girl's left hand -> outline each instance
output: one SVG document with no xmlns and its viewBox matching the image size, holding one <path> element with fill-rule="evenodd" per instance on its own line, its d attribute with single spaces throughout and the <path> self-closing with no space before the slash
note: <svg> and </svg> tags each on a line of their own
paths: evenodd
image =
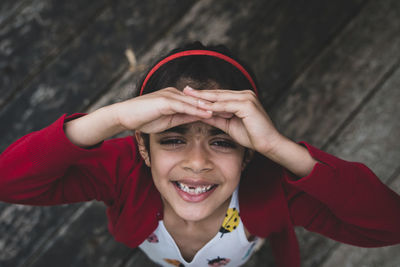
<svg viewBox="0 0 400 267">
<path fill-rule="evenodd" d="M 250 90 L 239 91 L 227 90 L 197 90 L 187 87 L 182 91 L 188 95 L 207 100 L 203 102 L 201 108 L 212 111 L 213 117 L 201 120 L 206 123 L 222 130 L 232 137 L 238 144 L 247 147 L 265 155 L 270 153 L 276 147 L 283 136 L 276 129 L 268 115 L 265 111 L 254 92 Z"/>
</svg>

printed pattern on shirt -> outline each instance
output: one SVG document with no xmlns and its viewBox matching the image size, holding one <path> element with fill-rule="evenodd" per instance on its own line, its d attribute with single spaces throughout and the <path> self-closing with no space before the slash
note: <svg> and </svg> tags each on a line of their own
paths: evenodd
<svg viewBox="0 0 400 267">
<path fill-rule="evenodd" d="M 154 233 L 152 233 L 146 240 L 151 243 L 158 243 L 159 241 L 157 235 Z"/>
<path fill-rule="evenodd" d="M 240 220 L 239 214 L 238 210 L 234 207 L 228 209 L 221 227 L 219 231 L 220 233 L 221 231 L 221 237 L 220 235 L 221 239 L 225 233 L 229 233 L 235 230 L 239 224 Z"/>
<path fill-rule="evenodd" d="M 230 259 L 217 257 L 217 258 L 210 260 L 208 260 L 208 265 L 211 266 L 216 267 L 223 266 L 229 263 L 230 261 Z"/>
</svg>

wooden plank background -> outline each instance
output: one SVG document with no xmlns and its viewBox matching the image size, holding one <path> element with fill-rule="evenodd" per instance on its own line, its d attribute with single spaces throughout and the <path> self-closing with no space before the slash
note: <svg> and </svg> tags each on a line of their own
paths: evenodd
<svg viewBox="0 0 400 267">
<path fill-rule="evenodd" d="M 231 1 L 191 0 L 108 1 L 2 0 L 0 6 L 0 151 L 26 133 L 46 126 L 64 113 L 91 111 L 101 106 L 132 97 L 136 89 L 135 84 L 146 67 L 156 58 L 167 51 L 186 42 L 199 40 L 206 44 L 224 43 L 252 66 L 258 78 L 261 90 L 261 101 L 280 130 L 295 141 L 303 140 L 345 159 L 364 162 L 391 188 L 400 194 L 400 145 L 397 140 L 400 133 L 400 52 L 400 2 L 396 0 L 339 0 L 335 1 L 321 0 L 298 1 L 278 0 Z M 8 267 L 79 266 L 110 266 L 115 267 L 154 266 L 141 251 L 130 249 L 116 242 L 107 231 L 105 209 L 101 203 L 94 202 L 54 207 L 33 207 L 0 203 L 0 266 Z M 302 253 L 302 266 L 400 266 L 400 245 L 370 250 L 341 244 L 297 228 Z M 245 266 L 273 266 L 273 260 L 267 243 L 250 260 Z M 137 68 L 131 68 L 125 54 L 127 49 L 134 52 L 138 61 Z"/>
</svg>

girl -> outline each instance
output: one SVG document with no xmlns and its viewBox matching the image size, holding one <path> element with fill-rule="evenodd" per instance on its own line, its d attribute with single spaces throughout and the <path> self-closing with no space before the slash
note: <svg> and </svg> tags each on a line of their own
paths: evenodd
<svg viewBox="0 0 400 267">
<path fill-rule="evenodd" d="M 205 47 L 198 42 L 180 49 L 176 49 L 155 64 L 145 76 L 139 87 L 139 97 L 104 107 L 88 115 L 79 114 L 64 116 L 46 128 L 23 137 L 10 146 L 0 157 L 0 199 L 7 202 L 37 205 L 53 205 L 93 200 L 103 201 L 108 206 L 109 229 L 116 239 L 130 247 L 139 247 L 153 260 L 163 266 L 239 266 L 248 260 L 257 243 L 264 238 L 269 239 L 278 266 L 300 266 L 299 249 L 293 227 L 298 225 L 345 243 L 369 247 L 400 243 L 400 197 L 388 188 L 363 164 L 345 161 L 321 151 L 306 143 L 296 144 L 278 132 L 257 98 L 257 86 L 254 76 L 244 64 L 232 57 L 223 46 Z M 124 130 L 135 130 L 135 136 L 102 141 Z"/>
</svg>

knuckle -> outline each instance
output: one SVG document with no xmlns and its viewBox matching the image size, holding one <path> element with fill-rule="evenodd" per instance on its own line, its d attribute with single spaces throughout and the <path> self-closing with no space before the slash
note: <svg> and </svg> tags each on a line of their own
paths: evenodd
<svg viewBox="0 0 400 267">
<path fill-rule="evenodd" d="M 171 90 L 170 87 L 165 87 L 167 88 L 164 88 L 158 91 L 161 93 L 169 92 Z"/>
<path fill-rule="evenodd" d="M 256 97 L 256 95 L 254 91 L 249 89 L 245 90 L 245 91 L 249 98 L 250 97 L 251 99 L 255 99 Z"/>
<path fill-rule="evenodd" d="M 168 97 L 164 95 L 165 96 L 161 96 L 160 99 L 160 105 L 163 106 L 169 106 L 170 103 L 168 102 L 170 102 Z"/>
<path fill-rule="evenodd" d="M 173 87 L 168 87 L 164 89 L 163 90 L 164 94 L 170 95 L 175 94 L 179 91 L 175 88 Z"/>
<path fill-rule="evenodd" d="M 216 95 L 216 101 L 222 101 L 223 99 L 224 93 L 222 92 L 217 92 Z"/>
</svg>

